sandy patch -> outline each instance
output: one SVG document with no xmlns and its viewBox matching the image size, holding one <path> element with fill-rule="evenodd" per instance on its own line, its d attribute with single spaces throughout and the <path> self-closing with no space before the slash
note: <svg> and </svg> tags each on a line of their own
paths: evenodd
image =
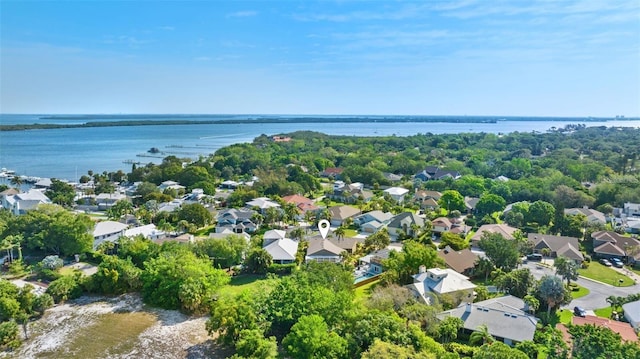
<svg viewBox="0 0 640 359">
<path fill-rule="evenodd" d="M 181 358 L 224 358 L 233 354 L 219 348 L 207 333 L 205 327 L 206 317 L 189 317 L 177 311 L 164 310 L 146 307 L 139 296 L 129 294 L 113 298 L 97 297 L 86 297 L 49 309 L 43 318 L 29 324 L 29 337 L 18 350 L 12 353 L 5 353 L 0 356 L 10 358 Z M 145 323 L 133 328 L 124 327 L 130 332 L 131 336 L 122 337 L 122 325 L 137 318 L 145 319 Z M 94 341 L 100 345 L 91 346 Z"/>
</svg>

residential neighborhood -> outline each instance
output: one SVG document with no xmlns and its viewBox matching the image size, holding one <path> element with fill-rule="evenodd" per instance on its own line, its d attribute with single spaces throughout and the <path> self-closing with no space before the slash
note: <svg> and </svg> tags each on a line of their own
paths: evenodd
<svg viewBox="0 0 640 359">
<path fill-rule="evenodd" d="M 327 300 L 342 292 L 359 297 L 356 308 L 387 306 L 377 302 L 389 290 L 396 303 L 387 309 L 400 319 L 412 305 L 430 307 L 433 312 L 433 323 L 419 330 L 445 347 L 453 339 L 471 351 L 495 340 L 515 350 L 536 341 L 536 332 L 554 336 L 568 348 L 576 345 L 577 328 L 587 325 L 614 331 L 624 343 L 637 343 L 640 244 L 633 227 L 637 215 L 632 201 L 606 212 L 583 206 L 558 210 L 552 200 L 507 201 L 492 191 L 516 180 L 490 179 L 484 181 L 441 166 L 429 166 L 415 175 L 405 174 L 385 184 L 351 181 L 351 168 L 327 168 L 312 175 L 292 163 L 278 177 L 258 171 L 248 181 L 236 176 L 216 179 L 202 171 L 216 186 L 208 187 L 207 181 L 167 179 L 156 184 L 146 181 L 112 183 L 104 178 L 86 178 L 83 184 L 52 180 L 24 191 L 11 187 L 0 193 L 3 208 L 11 215 L 9 220 L 25 232 L 7 235 L 5 269 L 22 263 L 22 250 L 48 254 L 38 265 L 34 285 L 55 289 L 57 280 L 80 281 L 83 276 L 65 277 L 42 270 L 48 261 L 95 271 L 94 285 L 76 283 L 78 295 L 93 292 L 112 294 L 141 291 L 144 300 L 155 292 L 156 304 L 190 313 L 206 312 L 218 305 L 231 305 L 221 290 L 239 280 L 255 285 L 277 281 L 277 289 L 263 289 L 271 302 L 283 304 L 277 294 L 297 295 L 288 286 L 317 285 L 330 291 L 312 298 L 316 301 Z M 142 274 L 154 267 L 157 272 L 171 267 L 163 260 L 194 261 L 209 278 L 220 275 L 219 283 L 213 281 L 202 289 L 205 298 L 197 303 L 187 302 L 180 286 L 172 296 L 153 291 L 172 277 L 167 274 Z M 310 186 L 293 194 L 282 182 L 286 172 L 301 178 Z M 141 281 L 154 279 L 153 285 L 136 284 L 140 280 L 124 282 L 102 276 L 122 271 L 122 277 L 137 272 Z M 75 237 L 50 239 L 30 223 L 45 220 L 47 233 L 73 233 Z M 276 311 L 268 314 L 272 323 L 287 331 L 294 325 Z M 61 304 L 73 296 L 46 289 Z M 184 162 L 174 165 L 185 171 L 202 165 Z M 108 192 L 96 193 L 94 189 L 109 183 Z M 315 282 L 329 275 L 336 277 L 321 285 Z M 547 350 L 544 343 L 536 343 L 536 353 Z M 59 220 L 69 229 L 61 230 L 53 225 Z M 213 308 L 212 317 L 228 315 Z M 212 322 L 212 329 L 225 330 L 218 322 Z M 276 141 L 279 147 L 297 139 L 294 135 L 290 141 Z M 323 234 L 320 222 L 330 223 Z M 473 186 L 486 186 L 482 193 Z M 454 331 L 444 332 L 451 323 Z"/>
</svg>

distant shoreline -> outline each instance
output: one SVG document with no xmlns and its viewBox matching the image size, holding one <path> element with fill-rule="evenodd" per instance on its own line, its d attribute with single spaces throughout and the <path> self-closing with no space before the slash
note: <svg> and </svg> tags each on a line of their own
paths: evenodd
<svg viewBox="0 0 640 359">
<path fill-rule="evenodd" d="M 180 125 L 204 125 L 254 124 L 303 123 L 343 123 L 347 122 L 356 123 L 483 123 L 496 124 L 501 121 L 562 121 L 599 122 L 613 120 L 623 121 L 627 120 L 632 121 L 637 120 L 633 118 L 575 118 L 553 117 L 512 117 L 450 116 L 335 116 L 243 116 L 239 118 L 228 118 L 233 116 L 209 115 L 178 115 L 173 117 L 182 117 L 187 119 L 160 119 L 165 115 L 118 115 L 114 116 L 100 115 L 78 115 L 76 116 L 45 116 L 38 118 L 44 120 L 76 120 L 80 121 L 112 119 L 114 121 L 95 121 L 72 124 L 38 123 L 26 124 L 14 124 L 0 125 L 0 131 L 19 131 L 45 129 L 91 128 L 108 127 Z M 118 120 L 118 118 L 133 118 L 133 120 Z M 219 119 L 211 119 L 211 117 L 219 117 Z"/>
</svg>

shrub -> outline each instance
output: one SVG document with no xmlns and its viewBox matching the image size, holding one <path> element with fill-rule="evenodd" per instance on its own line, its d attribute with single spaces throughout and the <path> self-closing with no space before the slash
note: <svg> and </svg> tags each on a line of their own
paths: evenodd
<svg viewBox="0 0 640 359">
<path fill-rule="evenodd" d="M 82 293 L 82 288 L 80 284 L 80 276 L 64 276 L 60 278 L 53 281 L 48 287 L 46 292 L 57 302 L 63 302 L 69 299 L 73 299 L 79 297 Z"/>
<path fill-rule="evenodd" d="M 43 295 L 38 296 L 34 299 L 33 306 L 33 310 L 40 315 L 42 315 L 45 311 L 47 309 L 53 306 L 54 305 L 54 301 L 50 294 L 45 293 L 41 294 Z"/>
<path fill-rule="evenodd" d="M 19 335 L 19 329 L 17 324 L 13 321 L 9 321 L 0 323 L 0 348 L 3 349 L 11 348 L 13 349 L 17 348 L 20 344 Z"/>
<path fill-rule="evenodd" d="M 61 277 L 61 274 L 53 270 L 49 269 L 44 269 L 40 268 L 40 269 L 36 271 L 36 278 L 37 280 L 46 281 L 53 281 Z"/>
<path fill-rule="evenodd" d="M 448 352 L 452 352 L 457 354 L 462 357 L 473 357 L 478 348 L 476 347 L 454 342 L 449 343 L 443 345 Z"/>
<path fill-rule="evenodd" d="M 270 265 L 267 270 L 268 273 L 273 273 L 279 275 L 287 275 L 291 274 L 296 265 L 295 263 L 287 264 L 279 264 L 275 263 L 271 265 Z"/>
<path fill-rule="evenodd" d="M 587 269 L 588 268 L 590 263 L 586 261 L 583 261 L 581 264 L 581 268 L 583 269 Z"/>
<path fill-rule="evenodd" d="M 56 255 L 49 255 L 51 256 L 46 256 L 40 263 L 42 268 L 52 270 L 56 270 L 62 267 L 64 263 L 63 264 L 63 260 Z"/>
</svg>

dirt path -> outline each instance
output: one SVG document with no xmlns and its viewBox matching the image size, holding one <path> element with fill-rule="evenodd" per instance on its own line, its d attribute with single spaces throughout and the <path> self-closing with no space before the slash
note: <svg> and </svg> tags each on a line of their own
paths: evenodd
<svg viewBox="0 0 640 359">
<path fill-rule="evenodd" d="M 93 297 L 86 297 L 49 309 L 45 316 L 29 325 L 29 339 L 24 341 L 23 345 L 13 353 L 4 353 L 1 357 L 14 358 L 166 358 L 224 358 L 233 354 L 218 347 L 207 333 L 205 327 L 206 317 L 189 317 L 179 312 L 145 307 L 138 295 L 125 295 L 113 298 Z"/>
</svg>

